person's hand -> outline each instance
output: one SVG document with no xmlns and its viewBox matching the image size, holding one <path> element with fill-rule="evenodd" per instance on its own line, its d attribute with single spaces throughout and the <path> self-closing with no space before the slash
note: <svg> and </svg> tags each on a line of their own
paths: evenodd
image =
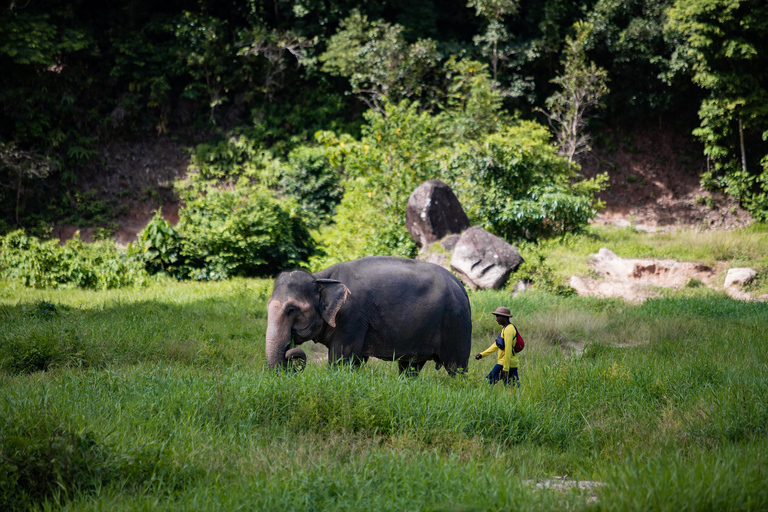
<svg viewBox="0 0 768 512">
<path fill-rule="evenodd" d="M 482 359 L 483 355 L 479 353 L 475 355 L 475 359 L 478 360 Z"/>
<path fill-rule="evenodd" d="M 507 382 L 509 379 L 509 372 L 507 371 L 502 371 L 501 374 L 501 379 L 505 382 Z"/>
</svg>

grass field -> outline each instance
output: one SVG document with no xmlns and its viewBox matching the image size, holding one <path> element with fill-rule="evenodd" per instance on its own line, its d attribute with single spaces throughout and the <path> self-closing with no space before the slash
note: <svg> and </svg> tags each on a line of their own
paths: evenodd
<svg viewBox="0 0 768 512">
<path fill-rule="evenodd" d="M 74 290 L 34 291 L 12 282 L 0 282 L 0 507 L 82 510 L 442 510 L 767 510 L 768 502 L 768 304 L 738 302 L 710 290 L 695 289 L 632 306 L 616 300 L 559 297 L 534 291 L 513 298 L 503 290 L 470 293 L 473 311 L 473 353 L 489 346 L 497 328 L 489 311 L 507 304 L 528 344 L 521 357 L 521 388 L 490 387 L 482 381 L 493 360 L 471 361 L 468 375 L 452 379 L 430 364 L 417 379 L 399 378 L 395 364 L 373 361 L 359 370 L 333 369 L 314 361 L 301 375 L 267 372 L 264 354 L 266 307 L 272 281 L 242 279 L 208 284 L 161 281 L 141 289 L 89 292 Z M 542 489 L 535 484 L 560 477 L 600 483 L 581 490 Z"/>
</svg>

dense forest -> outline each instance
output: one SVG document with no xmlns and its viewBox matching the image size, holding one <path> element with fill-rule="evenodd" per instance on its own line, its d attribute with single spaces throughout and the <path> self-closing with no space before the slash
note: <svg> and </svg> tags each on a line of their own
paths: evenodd
<svg viewBox="0 0 768 512">
<path fill-rule="evenodd" d="M 702 185 L 732 195 L 760 222 L 768 218 L 768 4 L 763 0 L 458 0 L 430 1 L 288 0 L 170 1 L 12 0 L 0 6 L 0 235 L 13 232 L 18 248 L 32 243 L 16 230 L 43 238 L 58 221 L 107 227 L 117 199 L 83 187 L 88 177 L 106 172 L 102 149 L 111 142 L 158 138 L 190 149 L 190 170 L 173 191 L 185 203 L 175 227 L 156 216 L 138 241 L 148 268 L 201 279 L 269 273 L 297 264 L 316 266 L 367 254 L 413 255 L 416 248 L 403 228 L 405 203 L 412 189 L 425 179 L 441 178 L 453 187 L 473 221 L 510 240 L 534 240 L 580 228 L 601 208 L 594 195 L 606 186 L 606 175 L 583 179 L 579 165 L 594 138 L 611 126 L 663 125 L 700 140 L 707 160 Z"/>
</svg>

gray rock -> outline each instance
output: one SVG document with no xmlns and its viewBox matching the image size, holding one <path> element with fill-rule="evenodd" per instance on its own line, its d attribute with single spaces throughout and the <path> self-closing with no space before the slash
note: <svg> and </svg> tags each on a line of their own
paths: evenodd
<svg viewBox="0 0 768 512">
<path fill-rule="evenodd" d="M 444 249 L 449 252 L 453 251 L 461 236 L 457 234 L 453 234 L 446 237 L 440 242 L 440 246 Z"/>
<path fill-rule="evenodd" d="M 448 268 L 448 261 L 451 254 L 432 252 L 423 252 L 416 257 L 417 260 L 435 264 L 443 267 Z"/>
<path fill-rule="evenodd" d="M 423 183 L 413 191 L 408 201 L 406 213 L 406 226 L 414 241 L 423 248 L 449 234 L 458 234 L 469 227 L 469 221 L 461 205 L 449 186 L 439 180 L 435 179 Z"/>
<path fill-rule="evenodd" d="M 478 226 L 474 226 L 464 232 L 455 247 L 450 263 L 451 268 L 466 285 L 473 290 L 482 289 L 499 289 L 505 284 L 511 273 L 519 267 L 523 260 L 516 248 L 500 238 L 490 233 Z"/>
<path fill-rule="evenodd" d="M 512 296 L 517 296 L 524 292 L 528 289 L 528 286 L 525 281 L 521 280 L 518 280 L 512 292 Z"/>
<path fill-rule="evenodd" d="M 757 273 L 753 268 L 732 268 L 727 271 L 724 287 L 727 288 L 734 286 L 743 286 L 753 280 Z"/>
</svg>

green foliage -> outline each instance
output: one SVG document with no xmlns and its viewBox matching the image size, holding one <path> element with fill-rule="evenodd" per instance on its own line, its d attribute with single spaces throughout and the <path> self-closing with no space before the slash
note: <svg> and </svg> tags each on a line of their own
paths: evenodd
<svg viewBox="0 0 768 512">
<path fill-rule="evenodd" d="M 511 52 L 507 47 L 511 37 L 502 19 L 508 15 L 517 13 L 518 3 L 514 0 L 469 0 L 467 6 L 475 9 L 476 15 L 483 18 L 485 22 L 485 32 L 474 37 L 474 43 L 481 48 L 481 53 L 490 60 L 490 66 L 494 83 L 498 85 L 498 74 L 501 63 L 508 57 Z"/>
<path fill-rule="evenodd" d="M 514 288 L 518 281 L 522 281 L 527 284 L 531 284 L 537 289 L 545 291 L 556 295 L 566 297 L 573 296 L 577 293 L 562 276 L 558 275 L 547 261 L 547 258 L 544 252 L 534 245 L 529 244 L 523 252 L 525 257 L 523 262 L 515 272 L 513 277 L 507 284 L 507 288 Z"/>
<path fill-rule="evenodd" d="M 0 143 L 0 202 L 3 206 L 4 211 L 0 212 L 1 218 L 15 217 L 16 224 L 20 224 L 26 203 L 34 194 L 35 188 L 56 169 L 55 163 L 48 159 L 29 151 L 20 150 L 14 143 Z"/>
<path fill-rule="evenodd" d="M 210 188 L 204 196 L 189 200 L 179 214 L 180 219 L 176 229 L 181 241 L 179 275 L 198 280 L 217 280 L 235 276 L 249 276 L 273 274 L 282 270 L 303 265 L 314 251 L 314 241 L 309 233 L 296 204 L 289 201 L 278 201 L 267 191 L 233 191 Z"/>
<path fill-rule="evenodd" d="M 498 131 L 504 124 L 509 122 L 509 117 L 502 107 L 502 95 L 494 85 L 488 72 L 488 66 L 478 61 L 462 59 L 458 60 L 452 56 L 445 64 L 446 79 L 448 80 L 446 107 L 442 113 L 442 117 L 448 125 L 446 132 L 454 141 L 459 142 L 481 138 L 486 134 Z"/>
<path fill-rule="evenodd" d="M 178 21 L 174 35 L 180 43 L 177 48 L 179 62 L 190 74 L 193 79 L 184 89 L 182 97 L 193 99 L 203 96 L 207 101 L 209 109 L 209 120 L 212 125 L 216 125 L 215 109 L 228 100 L 227 91 L 233 88 L 235 82 L 240 77 L 232 71 L 237 67 L 236 60 L 237 52 L 226 30 L 226 23 L 218 18 L 197 12 L 184 11 Z"/>
<path fill-rule="evenodd" d="M 591 25 L 579 22 L 575 26 L 575 36 L 566 38 L 562 61 L 563 72 L 551 82 L 562 88 L 546 100 L 547 111 L 543 111 L 554 129 L 561 156 L 565 156 L 569 162 L 574 162 L 577 156 L 590 150 L 590 137 L 586 131 L 587 122 L 592 110 L 602 106 L 601 98 L 608 93 L 606 70 L 597 67 L 595 63 L 587 60 L 586 54 L 588 38 L 593 29 Z"/>
<path fill-rule="evenodd" d="M 281 193 L 293 198 L 298 202 L 301 208 L 301 215 L 309 227 L 314 227 L 329 222 L 336 213 L 336 208 L 341 200 L 343 193 L 341 186 L 341 170 L 331 164 L 325 148 L 301 146 L 291 151 L 288 155 L 288 164 L 284 167 L 280 178 L 279 187 Z"/>
<path fill-rule="evenodd" d="M 595 178 L 573 183 L 578 174 L 568 162 L 557 154 L 557 149 L 549 143 L 549 134 L 544 127 L 533 122 L 521 122 L 499 133 L 490 135 L 480 144 L 473 146 L 459 146 L 456 154 L 450 158 L 446 171 L 456 184 L 457 195 L 467 207 L 468 216 L 482 222 L 492 231 L 509 240 L 522 238 L 531 240 L 577 230 L 586 225 L 589 219 L 595 216 L 601 204 L 595 202 L 594 194 L 603 188 L 608 176 L 601 175 Z"/>
<path fill-rule="evenodd" d="M 438 119 L 425 112 L 419 113 L 417 104 L 404 101 L 397 105 L 384 101 L 385 113 L 378 113 L 372 110 L 366 114 L 367 125 L 363 127 L 361 141 L 351 141 L 347 138 L 324 133 L 320 138 L 332 154 L 332 160 L 342 157 L 345 170 L 349 177 L 344 183 L 344 194 L 334 219 L 335 224 L 324 235 L 326 256 L 319 262 L 313 263 L 313 269 L 331 263 L 368 255 L 386 255 L 413 256 L 417 248 L 405 229 L 405 212 L 409 195 L 422 182 L 433 177 L 436 162 L 434 153 L 439 147 L 441 132 Z"/>
<path fill-rule="evenodd" d="M 319 136 L 331 160 L 343 165 L 348 178 L 343 184 L 345 192 L 332 226 L 322 231 L 321 242 L 326 254 L 311 265 L 316 270 L 331 263 L 368 255 L 382 254 L 413 256 L 417 248 L 404 226 L 408 197 L 418 185 L 429 179 L 440 178 L 453 188 L 473 222 L 481 223 L 508 240 L 524 238 L 531 240 L 581 229 L 602 205 L 595 201 L 595 193 L 603 189 L 607 177 L 602 175 L 589 180 L 580 180 L 576 167 L 569 164 L 549 142 L 549 134 L 543 126 L 529 121 L 512 122 L 500 109 L 499 97 L 490 86 L 490 78 L 485 67 L 475 61 L 459 62 L 451 60 L 447 69 L 454 83 L 447 109 L 436 116 L 418 110 L 418 105 L 404 101 L 397 105 L 385 101 L 385 113 L 368 112 L 359 142 L 326 133 Z M 469 145 L 464 139 L 470 136 L 478 139 Z"/>
<path fill-rule="evenodd" d="M 234 135 L 226 139 L 199 144 L 190 155 L 190 171 L 185 180 L 176 183 L 177 191 L 184 200 L 193 200 L 201 196 L 211 187 L 219 186 L 234 187 L 240 189 L 255 189 L 276 185 L 280 170 L 280 163 L 256 141 L 247 135 Z"/>
<path fill-rule="evenodd" d="M 88 244 L 81 241 L 78 234 L 61 247 L 56 240 L 42 241 L 21 231 L 15 231 L 3 237 L 0 243 L 0 270 L 6 278 L 22 281 L 26 286 L 40 288 L 75 287 L 93 289 L 107 289 L 128 286 L 141 285 L 145 282 L 147 275 L 142 264 L 127 255 L 125 251 L 118 250 L 112 242 L 99 242 Z"/>
<path fill-rule="evenodd" d="M 722 189 L 739 200 L 758 221 L 768 220 L 768 147 L 764 142 L 768 137 L 768 61 L 765 56 L 768 52 L 768 5 L 758 0 L 677 0 L 670 11 L 666 32 L 681 42 L 675 56 L 680 67 L 690 68 L 693 81 L 708 93 L 699 108 L 700 127 L 693 131 L 705 144 L 705 153 L 711 162 L 711 168 L 701 176 L 704 186 Z"/>
<path fill-rule="evenodd" d="M 666 11 L 674 4 L 674 0 L 597 0 L 583 20 L 593 28 L 586 41 L 590 47 L 590 58 L 600 63 L 599 67 L 607 70 L 612 82 L 612 92 L 605 102 L 617 116 L 623 111 L 628 117 L 641 118 L 650 110 L 666 114 L 674 106 L 674 111 L 681 112 L 685 110 L 685 95 L 692 96 L 695 102 L 697 95 L 685 78 L 674 76 L 672 58 L 676 43 L 665 37 L 664 28 L 667 18 Z"/>
<path fill-rule="evenodd" d="M 177 231 L 171 226 L 169 222 L 163 219 L 159 209 L 155 215 L 139 234 L 137 242 L 129 246 L 129 253 L 144 263 L 147 271 L 152 274 L 164 271 L 174 276 L 177 272 L 177 268 L 180 263 L 181 237 Z"/>
<path fill-rule="evenodd" d="M 156 218 L 157 226 L 149 225 L 139 238 L 154 239 L 164 246 L 168 261 L 155 261 L 154 267 L 161 266 L 176 277 L 200 280 L 216 280 L 236 276 L 268 275 L 286 269 L 303 265 L 316 248 L 307 227 L 318 223 L 319 219 L 305 219 L 308 215 L 320 211 L 334 199 L 339 193 L 333 186 L 333 178 L 321 176 L 327 160 L 319 153 L 308 150 L 297 150 L 293 157 L 294 167 L 280 162 L 249 137 L 241 135 L 213 143 L 200 144 L 192 154 L 190 171 L 185 180 L 177 183 L 177 190 L 186 203 L 179 213 L 180 220 L 175 230 L 167 226 L 160 227 L 163 221 Z M 285 173 L 282 188 L 298 199 L 278 200 L 270 188 L 279 189 L 281 173 Z M 313 167 L 303 176 L 314 175 L 314 184 L 299 180 L 304 169 L 297 169 L 303 165 Z M 159 254 L 148 248 L 147 256 L 155 260 Z"/>
<path fill-rule="evenodd" d="M 338 32 L 329 39 L 326 52 L 318 58 L 323 64 L 322 70 L 334 76 L 340 76 L 348 79 L 353 93 L 365 101 L 369 107 L 383 113 L 385 109 L 384 96 L 395 102 L 407 99 L 414 101 L 429 92 L 429 75 L 434 69 L 439 59 L 436 43 L 429 39 L 420 39 L 410 44 L 405 40 L 404 27 L 381 21 L 369 22 L 367 17 L 358 10 L 354 10 L 349 17 L 342 21 Z"/>
</svg>

